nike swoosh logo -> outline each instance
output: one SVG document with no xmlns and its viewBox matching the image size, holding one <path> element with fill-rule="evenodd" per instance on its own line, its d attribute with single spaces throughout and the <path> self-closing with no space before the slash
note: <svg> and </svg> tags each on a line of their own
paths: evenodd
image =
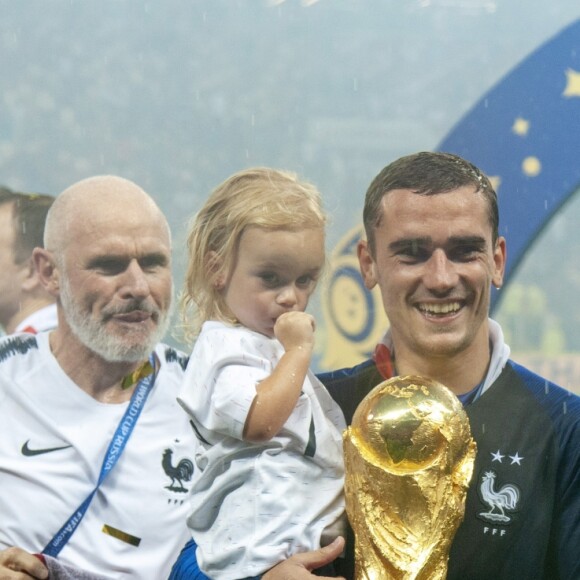
<svg viewBox="0 0 580 580">
<path fill-rule="evenodd" d="M 64 446 L 50 448 L 38 449 L 30 449 L 28 445 L 29 444 L 29 440 L 22 445 L 21 452 L 24 456 L 33 456 L 40 455 L 60 450 L 66 449 L 72 447 L 72 445 L 68 445 Z"/>
</svg>

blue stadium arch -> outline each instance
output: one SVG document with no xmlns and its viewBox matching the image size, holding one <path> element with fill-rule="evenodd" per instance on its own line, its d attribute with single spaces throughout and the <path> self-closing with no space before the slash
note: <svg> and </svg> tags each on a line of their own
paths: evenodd
<svg viewBox="0 0 580 580">
<path fill-rule="evenodd" d="M 506 236 L 508 243 L 508 261 L 505 280 L 507 284 L 533 242 L 555 214 L 580 186 L 580 19 L 570 25 L 535 51 L 509 73 L 477 103 L 440 143 L 436 150 L 456 153 L 471 161 L 487 173 L 495 183 L 500 205 L 500 234 Z M 499 294 L 494 293 L 492 300 L 492 312 L 496 305 Z"/>
</svg>

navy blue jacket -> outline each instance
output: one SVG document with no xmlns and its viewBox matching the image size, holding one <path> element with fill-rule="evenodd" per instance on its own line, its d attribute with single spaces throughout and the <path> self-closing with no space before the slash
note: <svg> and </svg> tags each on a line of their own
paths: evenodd
<svg viewBox="0 0 580 580">
<path fill-rule="evenodd" d="M 478 448 L 472 481 L 467 496 L 465 517 L 453 541 L 448 568 L 448 580 L 580 580 L 580 398 L 509 360 L 496 382 L 478 399 L 465 407 Z M 318 376 L 342 408 L 348 424 L 358 404 L 371 389 L 383 380 L 372 361 L 367 361 L 355 367 Z M 493 472 L 494 491 L 500 493 L 502 489 L 516 488 L 518 498 L 514 509 L 505 511 L 504 521 L 497 521 L 496 513 L 485 500 L 484 477 Z M 352 562 L 347 559 L 346 568 L 341 573 L 352 579 Z"/>
</svg>

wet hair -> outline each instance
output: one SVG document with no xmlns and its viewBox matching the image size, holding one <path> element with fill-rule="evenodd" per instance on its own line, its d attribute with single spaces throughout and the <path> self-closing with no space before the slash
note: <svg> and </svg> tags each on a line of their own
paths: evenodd
<svg viewBox="0 0 580 580">
<path fill-rule="evenodd" d="M 465 186 L 474 186 L 474 193 L 481 193 L 488 202 L 488 215 L 491 228 L 493 244 L 498 239 L 499 213 L 496 193 L 488 177 L 478 168 L 468 161 L 454 154 L 434 152 L 421 152 L 402 157 L 388 165 L 373 179 L 366 193 L 363 214 L 363 221 L 371 255 L 375 254 L 374 230 L 380 225 L 383 214 L 381 203 L 384 196 L 392 190 L 401 189 L 411 190 L 418 195 L 432 195 L 449 192 Z"/>
<path fill-rule="evenodd" d="M 189 226 L 187 243 L 188 249 L 188 265 L 185 278 L 185 285 L 181 300 L 182 315 L 188 337 L 196 336 L 203 322 L 210 320 L 221 320 L 226 321 L 231 319 L 217 282 L 226 278 L 236 260 L 237 250 L 243 232 L 250 227 L 257 227 L 266 230 L 278 230 L 297 231 L 310 228 L 324 228 L 326 221 L 319 192 L 312 184 L 298 179 L 295 173 L 260 167 L 243 170 L 232 175 L 213 190 L 201 209 L 194 217 Z"/>
<path fill-rule="evenodd" d="M 43 241 L 46 218 L 48 212 L 55 199 L 53 196 L 35 193 L 24 193 L 12 191 L 2 186 L 0 190 L 0 205 L 12 204 L 12 221 L 15 234 L 13 252 L 15 264 L 21 264 L 30 258 L 34 247 L 43 247 Z"/>
</svg>

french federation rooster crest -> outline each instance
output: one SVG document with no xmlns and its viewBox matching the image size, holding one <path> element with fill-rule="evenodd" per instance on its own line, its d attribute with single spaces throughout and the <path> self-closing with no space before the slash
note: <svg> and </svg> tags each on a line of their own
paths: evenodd
<svg viewBox="0 0 580 580">
<path fill-rule="evenodd" d="M 191 481 L 194 469 L 192 461 L 187 458 L 182 458 L 175 467 L 172 464 L 172 459 L 173 451 L 169 448 L 164 450 L 162 461 L 162 466 L 164 471 L 169 478 L 171 478 L 171 485 L 165 486 L 168 490 L 180 493 L 187 493 L 188 490 L 183 486 L 183 481 L 187 482 Z"/>
<path fill-rule="evenodd" d="M 511 521 L 510 517 L 505 515 L 505 511 L 512 511 L 516 509 L 520 494 L 518 488 L 513 485 L 507 484 L 502 487 L 497 491 L 494 490 L 494 486 L 496 475 L 495 471 L 488 471 L 483 475 L 480 487 L 481 500 L 490 506 L 490 510 L 479 514 L 480 517 L 489 521 L 499 523 L 507 523 Z"/>
</svg>

